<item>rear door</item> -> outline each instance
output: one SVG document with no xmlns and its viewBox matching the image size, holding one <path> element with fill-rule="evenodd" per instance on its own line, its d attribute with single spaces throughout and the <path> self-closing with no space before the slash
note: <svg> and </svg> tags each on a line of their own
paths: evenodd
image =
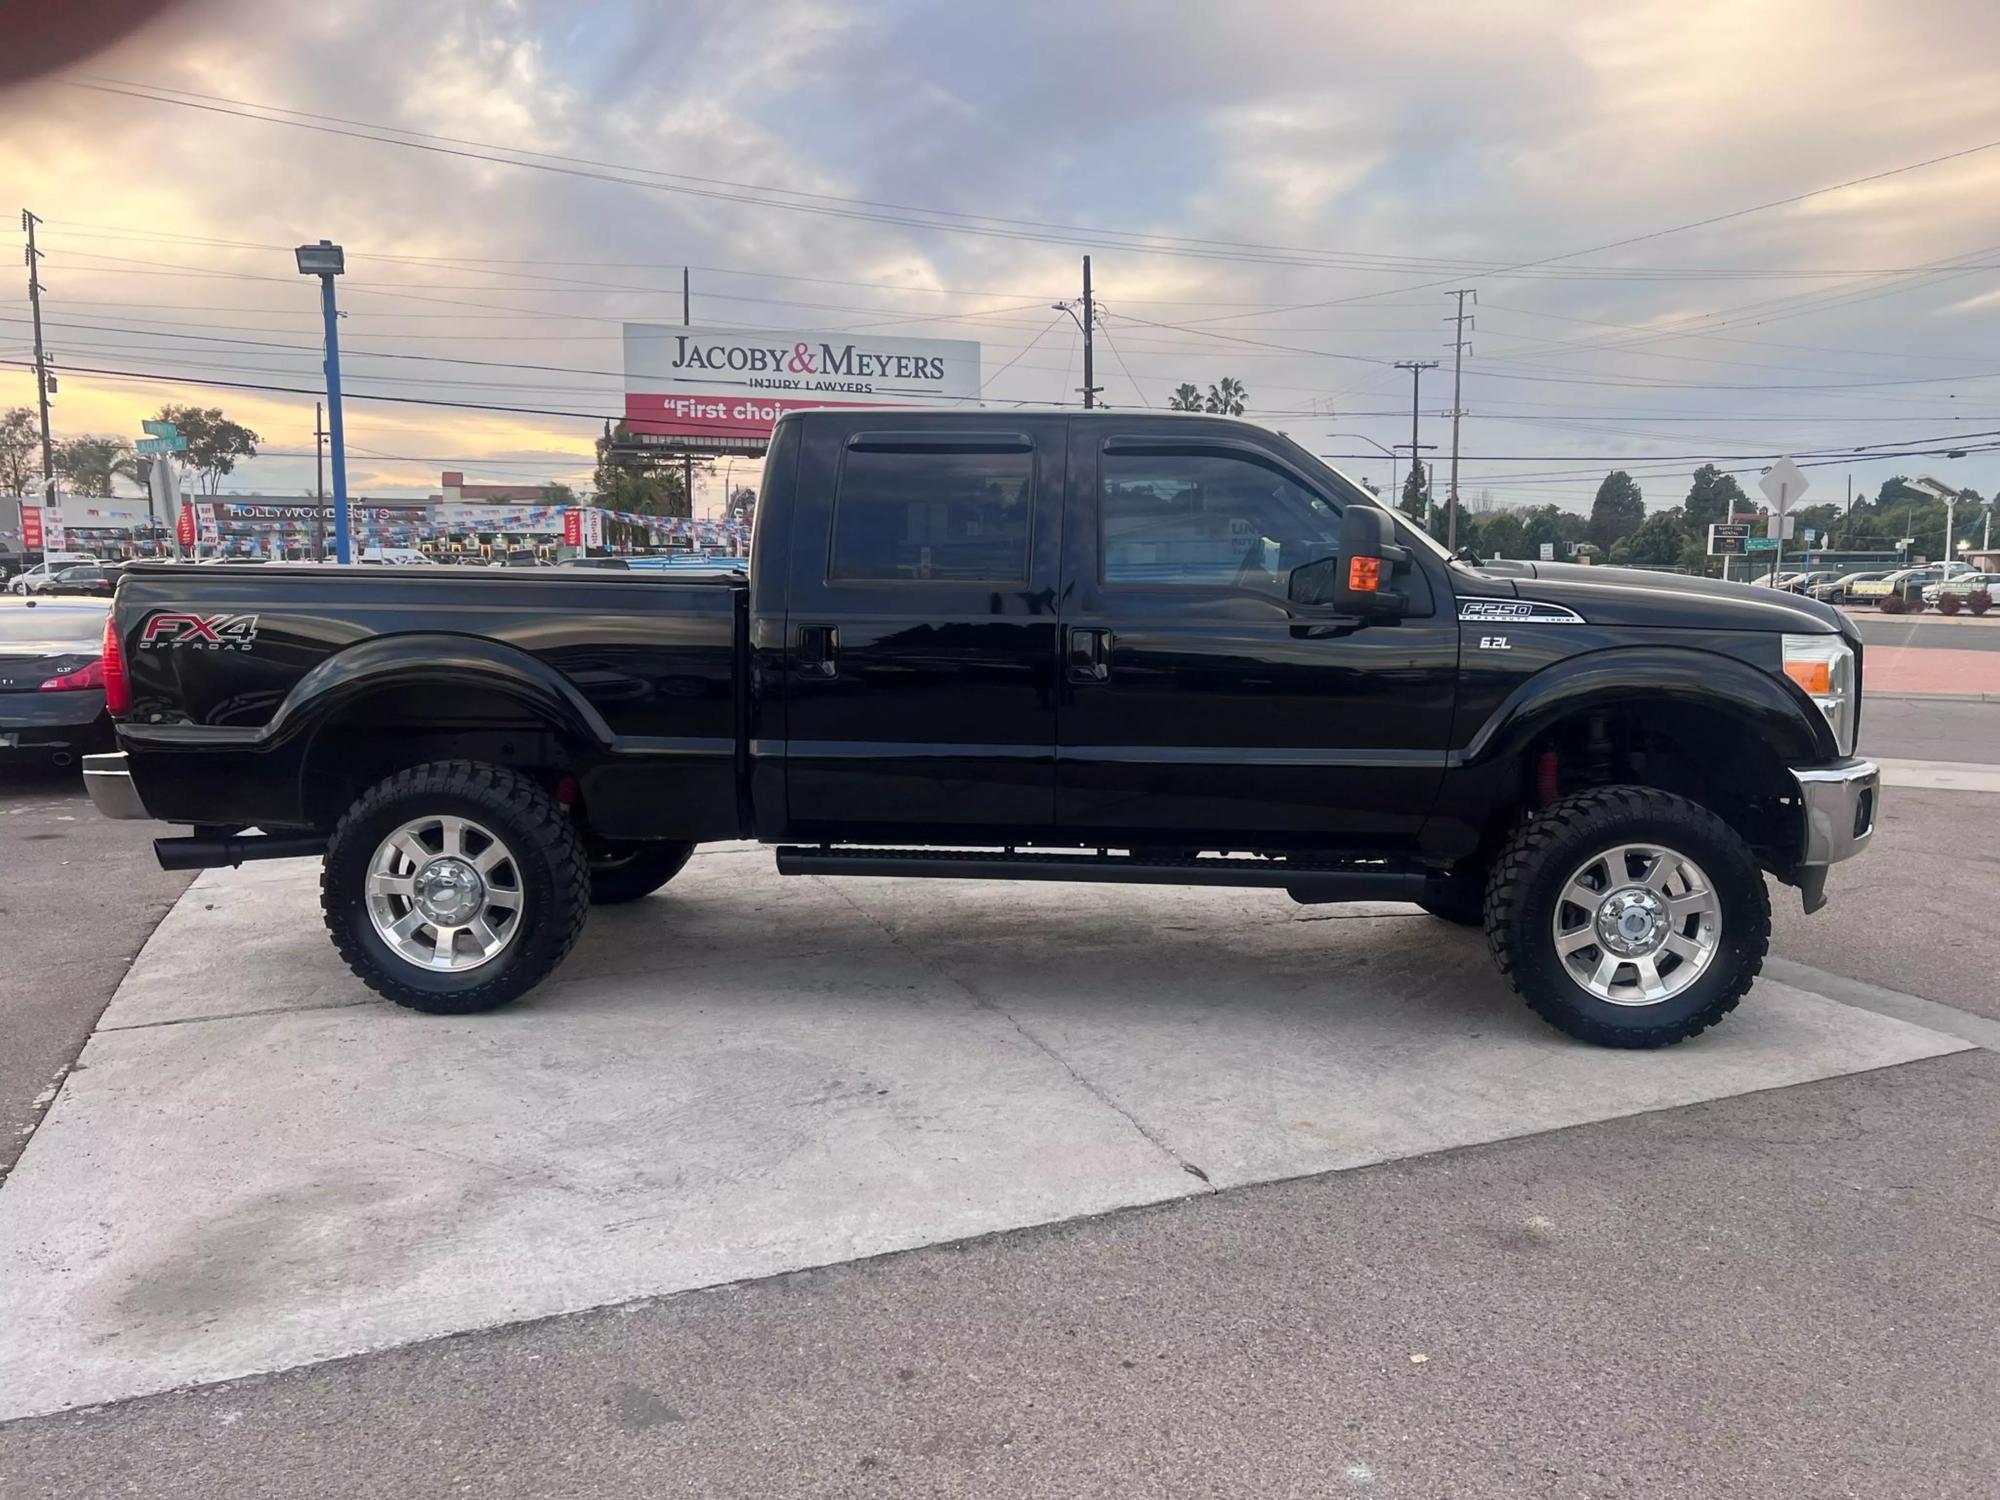
<svg viewBox="0 0 2000 1500">
<path fill-rule="evenodd" d="M 1026 416 L 1005 419 L 886 413 L 864 419 L 845 413 L 805 418 L 792 520 L 786 650 L 786 799 L 791 836 L 881 840 L 1010 842 L 1046 833 L 1053 827 L 1057 627 L 1055 606 L 1065 461 L 1064 417 Z"/>
<path fill-rule="evenodd" d="M 1442 781 L 1456 686 L 1459 634 L 1445 572 L 1420 556 L 1406 580 L 1413 607 L 1403 619 L 1365 624 L 1288 601 L 1292 570 L 1336 555 L 1343 494 L 1264 437 L 1226 426 L 1138 418 L 1074 423 L 1072 505 L 1065 527 L 1065 692 L 1059 721 L 1058 806 L 1065 837 L 1085 843 L 1247 848 L 1400 846 L 1413 842 Z"/>
</svg>

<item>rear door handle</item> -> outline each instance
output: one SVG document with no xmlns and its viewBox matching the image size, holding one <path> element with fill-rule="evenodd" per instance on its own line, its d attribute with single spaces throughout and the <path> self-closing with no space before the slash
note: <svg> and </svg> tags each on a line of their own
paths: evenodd
<svg viewBox="0 0 2000 1500">
<path fill-rule="evenodd" d="M 1074 684 L 1093 684 L 1107 681 L 1110 674 L 1110 652 L 1113 638 L 1111 630 L 1100 628 L 1068 627 L 1067 680 Z"/>
<path fill-rule="evenodd" d="M 828 625 L 809 625 L 800 627 L 797 657 L 797 669 L 802 676 L 824 679 L 835 679 L 838 674 L 839 635 L 837 626 Z"/>
</svg>

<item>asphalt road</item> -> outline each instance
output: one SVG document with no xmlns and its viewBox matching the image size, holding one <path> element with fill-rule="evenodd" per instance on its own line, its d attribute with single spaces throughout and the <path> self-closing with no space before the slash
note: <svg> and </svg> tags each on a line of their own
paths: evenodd
<svg viewBox="0 0 2000 1500">
<path fill-rule="evenodd" d="M 1885 616 L 1871 610 L 1851 611 L 1865 645 L 1941 647 L 1975 650 L 2000 650 L 2000 626 L 1969 621 L 1953 621 L 1930 616 L 1908 617 Z"/>
<path fill-rule="evenodd" d="M 100 818 L 84 795 L 76 770 L 0 769 L 0 973 L 0 1179 L 10 1169 L 123 975 L 146 938 L 192 879 L 191 874 L 160 872 L 151 856 L 150 840 L 161 831 L 153 825 Z"/>
</svg>

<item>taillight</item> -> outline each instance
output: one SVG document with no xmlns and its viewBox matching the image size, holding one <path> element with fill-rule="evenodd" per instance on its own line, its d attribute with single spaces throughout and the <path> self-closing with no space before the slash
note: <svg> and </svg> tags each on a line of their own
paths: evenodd
<svg viewBox="0 0 2000 1500">
<path fill-rule="evenodd" d="M 102 643 L 101 658 L 97 666 L 105 693 L 107 712 L 114 717 L 122 717 L 130 712 L 131 702 L 130 687 L 115 619 L 107 614 Z"/>
<path fill-rule="evenodd" d="M 103 661 L 97 660 L 80 669 L 45 680 L 40 685 L 40 691 L 68 691 L 101 688 L 105 686 L 105 675 Z"/>
</svg>

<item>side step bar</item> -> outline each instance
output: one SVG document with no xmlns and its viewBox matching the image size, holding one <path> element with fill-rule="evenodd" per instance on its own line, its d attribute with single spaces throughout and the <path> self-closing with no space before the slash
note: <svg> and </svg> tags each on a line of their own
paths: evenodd
<svg viewBox="0 0 2000 1500">
<path fill-rule="evenodd" d="M 1000 879 L 1068 882 L 1253 887 L 1283 889 L 1301 904 L 1327 904 L 1368 900 L 1415 901 L 1426 889 L 1427 877 L 1421 870 L 1362 864 L 1342 865 L 1224 857 L 1169 859 L 1103 854 L 971 850 L 949 851 L 782 846 L 775 853 L 780 875 L 862 876 L 946 879 Z"/>
</svg>

